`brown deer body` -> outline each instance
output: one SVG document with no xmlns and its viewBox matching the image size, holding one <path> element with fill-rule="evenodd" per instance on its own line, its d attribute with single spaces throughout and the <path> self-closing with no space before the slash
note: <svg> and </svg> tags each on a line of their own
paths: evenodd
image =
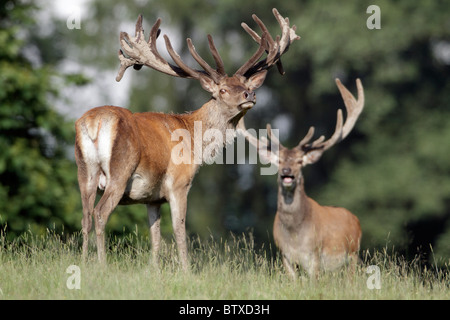
<svg viewBox="0 0 450 320">
<path fill-rule="evenodd" d="M 274 14 L 282 27 L 283 37 L 275 41 L 271 38 L 262 22 L 254 15 L 254 20 L 259 24 L 263 32 L 261 38 L 247 26 L 243 25 L 245 30 L 259 43 L 258 51 L 230 78 L 225 73 L 223 63 L 210 36 L 208 37 L 210 49 L 216 63 L 217 69 L 211 68 L 197 53 L 189 38 L 187 42 L 191 54 L 204 70 L 196 70 L 187 66 L 173 49 L 167 36 L 165 38 L 167 50 L 177 66 L 171 64 L 162 59 L 156 48 L 155 42 L 159 34 L 160 18 L 153 27 L 148 42 L 144 41 L 141 15 L 136 25 L 136 35 L 133 39 L 125 33 L 120 34 L 122 48 L 119 52 L 121 66 L 117 79 L 119 81 L 128 67 L 133 66 L 137 69 L 144 65 L 172 76 L 198 79 L 205 90 L 211 93 L 212 98 L 200 108 L 190 113 L 180 115 L 145 112 L 134 114 L 123 108 L 108 106 L 95 108 L 85 113 L 76 123 L 76 136 L 75 151 L 83 209 L 82 229 L 83 233 L 83 257 L 86 258 L 88 250 L 88 236 L 92 227 L 92 218 L 94 218 L 97 240 L 98 260 L 104 263 L 106 258 L 104 233 L 105 226 L 110 214 L 118 204 L 129 204 L 142 203 L 147 205 L 152 242 L 153 258 L 157 259 L 160 242 L 160 216 L 159 209 L 162 203 L 169 202 L 171 210 L 173 228 L 183 269 L 188 269 L 188 261 L 185 225 L 188 192 L 195 174 L 202 162 L 196 161 L 194 148 L 186 148 L 192 152 L 187 156 L 192 161 L 174 162 L 173 148 L 180 143 L 193 145 L 196 132 L 196 121 L 201 124 L 202 135 L 208 129 L 216 129 L 224 135 L 227 129 L 235 129 L 238 122 L 256 102 L 254 90 L 263 84 L 268 68 L 276 63 L 281 71 L 280 57 L 287 49 L 291 41 L 299 38 L 295 33 L 295 28 L 274 9 Z M 174 139 L 174 132 L 180 129 L 189 133 L 190 141 Z M 96 190 L 102 190 L 102 196 L 95 206 Z M 264 51 L 268 52 L 266 59 L 258 62 Z M 219 145 L 215 148 L 223 148 L 226 139 Z"/>
<path fill-rule="evenodd" d="M 268 157 L 271 162 L 278 164 L 278 204 L 273 229 L 274 240 L 282 255 L 283 263 L 288 273 L 294 278 L 296 277 L 295 266 L 301 266 L 311 276 L 317 277 L 320 270 L 333 270 L 348 262 L 355 264 L 358 260 L 358 254 L 362 232 L 358 218 L 345 208 L 322 206 L 306 195 L 304 188 L 304 180 L 301 170 L 304 166 L 314 163 L 319 160 L 323 152 L 339 141 L 345 138 L 352 129 L 364 105 L 364 98 L 362 86 L 358 78 L 358 101 L 356 101 L 349 91 L 337 80 L 337 84 L 340 90 L 348 112 L 346 123 L 342 125 L 342 111 L 338 110 L 338 119 L 335 132 L 329 140 L 325 141 L 323 136 L 310 144 L 315 129 L 312 127 L 296 148 L 289 149 L 281 145 L 277 138 L 273 134 L 269 124 L 268 129 L 270 143 L 265 139 L 258 140 L 247 132 L 242 120 L 239 127 L 244 130 L 244 134 L 249 141 L 258 148 L 261 157 Z"/>
<path fill-rule="evenodd" d="M 282 253 L 283 262 L 289 274 L 295 276 L 294 265 L 300 265 L 311 276 L 316 275 L 321 270 L 333 270 L 348 262 L 355 263 L 358 259 L 358 254 L 361 236 L 361 230 L 358 218 L 345 208 L 322 206 L 306 195 L 302 175 L 296 162 L 290 164 L 291 155 L 289 149 L 280 150 L 280 165 L 281 171 L 279 175 L 278 192 L 278 204 L 273 229 L 274 240 Z M 293 184 L 284 184 L 286 179 L 293 179 Z M 290 169 L 289 175 L 283 175 L 283 169 L 285 173 Z"/>
</svg>

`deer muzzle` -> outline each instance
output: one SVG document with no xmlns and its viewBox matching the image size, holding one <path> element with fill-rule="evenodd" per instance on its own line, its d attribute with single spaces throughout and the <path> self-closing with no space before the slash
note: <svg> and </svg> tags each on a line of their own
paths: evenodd
<svg viewBox="0 0 450 320">
<path fill-rule="evenodd" d="M 253 107 L 253 106 L 256 102 L 256 97 L 255 92 L 251 91 L 244 91 L 243 96 L 245 100 L 244 102 L 240 104 L 240 107 L 243 109 L 249 109 Z"/>
<path fill-rule="evenodd" d="M 292 173 L 292 170 L 289 168 L 284 168 L 281 170 L 280 177 L 281 183 L 283 187 L 288 188 L 290 188 L 294 186 L 295 184 L 295 177 Z"/>
</svg>

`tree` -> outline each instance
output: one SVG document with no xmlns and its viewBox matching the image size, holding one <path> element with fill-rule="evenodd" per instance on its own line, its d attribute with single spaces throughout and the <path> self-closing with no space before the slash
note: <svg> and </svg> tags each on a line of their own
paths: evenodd
<svg viewBox="0 0 450 320">
<path fill-rule="evenodd" d="M 48 228 L 62 229 L 65 225 L 69 231 L 79 224 L 79 217 L 72 214 L 77 210 L 81 210 L 77 193 L 76 170 L 75 163 L 67 158 L 68 147 L 74 140 L 74 124 L 65 120 L 52 106 L 52 100 L 58 96 L 58 81 L 64 81 L 64 85 L 70 85 L 72 81 L 83 82 L 83 77 L 76 75 L 61 76 L 51 66 L 41 62 L 38 51 L 33 51 L 34 63 L 27 58 L 31 56 L 27 50 L 35 48 L 33 35 L 27 32 L 35 23 L 32 17 L 36 7 L 17 1 L 10 1 L 0 8 L 0 45 L 2 49 L 0 53 L 0 150 L 0 224 L 7 227 L 9 237 L 29 230 L 38 234 Z"/>
</svg>

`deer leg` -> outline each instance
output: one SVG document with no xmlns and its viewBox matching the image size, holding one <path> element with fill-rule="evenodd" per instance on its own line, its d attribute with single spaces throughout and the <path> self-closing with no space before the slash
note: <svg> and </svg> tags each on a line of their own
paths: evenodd
<svg viewBox="0 0 450 320">
<path fill-rule="evenodd" d="M 96 195 L 96 187 L 92 188 L 89 188 L 89 191 L 83 194 L 82 191 L 82 205 L 83 209 L 82 228 L 83 238 L 82 255 L 82 259 L 84 262 L 87 260 L 89 240 L 89 234 L 92 229 L 92 215 L 94 208 L 95 201 Z"/>
<path fill-rule="evenodd" d="M 104 194 L 95 207 L 94 212 L 94 218 L 97 240 L 97 247 L 98 259 L 100 263 L 105 264 L 106 262 L 105 237 L 105 227 L 109 217 L 112 212 L 118 204 L 122 197 L 126 186 L 126 182 L 121 184 L 115 181 L 110 183 L 106 188 Z"/>
<path fill-rule="evenodd" d="M 88 168 L 86 163 L 82 162 L 78 164 L 78 178 L 81 196 L 82 203 L 83 217 L 81 222 L 82 226 L 83 239 L 82 254 L 82 261 L 86 261 L 88 252 L 89 234 L 92 228 L 92 214 L 94 210 L 95 201 L 98 182 L 98 168 Z M 82 156 L 79 152 L 78 158 L 82 158 Z"/>
<path fill-rule="evenodd" d="M 160 229 L 160 205 L 153 205 L 147 204 L 147 210 L 150 228 L 151 239 L 152 247 L 152 259 L 155 266 L 159 260 L 159 253 L 161 236 Z"/>
<path fill-rule="evenodd" d="M 297 276 L 296 277 L 296 272 L 293 265 L 291 263 L 287 258 L 284 254 L 282 258 L 283 264 L 287 272 L 292 279 L 292 280 L 296 280 Z"/>
<path fill-rule="evenodd" d="M 177 194 L 171 194 L 169 202 L 170 203 L 172 223 L 174 233 L 177 244 L 178 252 L 183 271 L 188 271 L 189 268 L 188 261 L 185 222 L 187 206 L 187 191 L 182 192 L 178 192 Z"/>
<path fill-rule="evenodd" d="M 352 252 L 354 253 L 350 253 L 348 257 L 348 269 L 351 275 L 352 273 L 352 275 L 356 272 L 358 264 L 361 262 L 359 257 L 358 253 Z"/>
<path fill-rule="evenodd" d="M 310 278 L 316 280 L 319 278 L 320 264 L 320 262 L 318 254 L 313 254 L 311 257 L 306 270 Z"/>
</svg>

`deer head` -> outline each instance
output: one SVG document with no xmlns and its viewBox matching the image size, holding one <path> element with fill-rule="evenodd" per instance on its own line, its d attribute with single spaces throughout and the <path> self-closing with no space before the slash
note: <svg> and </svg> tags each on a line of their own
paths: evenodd
<svg viewBox="0 0 450 320">
<path fill-rule="evenodd" d="M 345 123 L 343 123 L 343 116 L 341 108 L 337 113 L 337 121 L 335 130 L 332 136 L 327 140 L 322 136 L 311 142 L 315 130 L 312 126 L 305 136 L 296 147 L 289 149 L 282 145 L 272 131 L 270 124 L 267 124 L 268 140 L 263 137 L 258 140 L 245 130 L 245 126 L 242 120 L 239 124 L 239 129 L 243 130 L 244 134 L 248 141 L 258 149 L 260 156 L 265 160 L 277 165 L 278 169 L 279 185 L 286 190 L 293 190 L 298 185 L 303 183 L 302 172 L 302 168 L 319 160 L 323 153 L 337 143 L 343 140 L 352 130 L 364 106 L 364 93 L 361 81 L 357 78 L 358 101 L 337 78 L 336 83 L 346 106 L 347 116 Z"/>
</svg>

